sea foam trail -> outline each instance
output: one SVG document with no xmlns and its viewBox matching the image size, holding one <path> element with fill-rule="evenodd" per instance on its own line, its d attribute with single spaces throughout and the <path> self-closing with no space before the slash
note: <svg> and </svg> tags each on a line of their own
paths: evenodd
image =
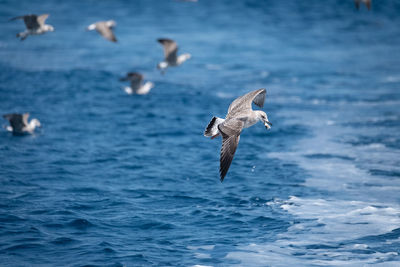
<svg viewBox="0 0 400 267">
<path fill-rule="evenodd" d="M 357 201 L 331 200 L 293 197 L 286 201 L 274 201 L 267 204 L 274 207 L 278 207 L 294 216 L 295 221 L 285 233 L 278 235 L 277 240 L 271 243 L 263 244 L 252 244 L 240 247 L 238 252 L 231 252 L 225 257 L 240 261 L 240 265 L 251 266 L 260 266 L 265 261 L 272 266 L 305 265 L 312 264 L 332 266 L 343 265 L 375 264 L 388 261 L 400 259 L 396 249 L 383 249 L 377 240 L 382 238 L 387 244 L 394 243 L 400 245 L 398 228 L 400 224 L 400 206 L 390 206 L 380 203 L 372 203 Z"/>
</svg>

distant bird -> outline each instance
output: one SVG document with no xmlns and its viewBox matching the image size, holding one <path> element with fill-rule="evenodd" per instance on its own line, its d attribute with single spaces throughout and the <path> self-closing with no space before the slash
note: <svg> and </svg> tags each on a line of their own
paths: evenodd
<svg viewBox="0 0 400 267">
<path fill-rule="evenodd" d="M 365 4 L 368 10 L 372 9 L 371 8 L 371 0 L 354 0 L 355 5 L 357 10 L 361 9 L 360 8 L 360 3 L 361 3 Z"/>
<path fill-rule="evenodd" d="M 100 21 L 90 25 L 87 28 L 87 30 L 95 30 L 100 34 L 106 39 L 112 42 L 117 42 L 117 40 L 114 34 L 112 29 L 116 26 L 116 22 L 114 20 L 111 20 L 107 21 Z"/>
<path fill-rule="evenodd" d="M 34 118 L 28 124 L 28 121 L 29 113 L 20 114 L 16 113 L 12 113 L 14 114 L 7 114 L 3 115 L 3 118 L 7 119 L 11 125 L 6 127 L 7 130 L 11 132 L 15 135 L 19 135 L 28 133 L 31 134 L 33 133 L 36 127 L 41 127 L 40 121 Z"/>
<path fill-rule="evenodd" d="M 225 119 L 219 118 L 214 116 L 208 125 L 203 135 L 213 139 L 222 134 L 222 146 L 220 154 L 220 180 L 223 181 L 227 173 L 233 159 L 240 137 L 241 132 L 243 128 L 247 128 L 253 125 L 259 121 L 263 122 L 266 129 L 270 129 L 272 124 L 269 122 L 266 112 L 259 110 L 252 110 L 252 102 L 259 107 L 263 107 L 266 95 L 266 89 L 259 89 L 248 93 L 234 100 L 229 107 L 228 112 Z"/>
<path fill-rule="evenodd" d="M 157 66 L 158 69 L 161 69 L 162 73 L 169 67 L 172 66 L 176 66 L 180 65 L 187 60 L 191 58 L 191 55 L 188 53 L 183 54 L 178 56 L 177 54 L 178 48 L 177 44 L 174 40 L 168 39 L 158 39 L 157 41 L 163 45 L 164 51 L 164 61 L 160 62 Z"/>
<path fill-rule="evenodd" d="M 125 75 L 127 76 L 120 79 L 122 81 L 130 81 L 131 83 L 130 87 L 124 87 L 124 91 L 128 94 L 137 94 L 141 95 L 148 94 L 150 91 L 154 86 L 155 85 L 151 82 L 142 83 L 143 79 L 143 75 L 140 74 L 135 72 L 130 72 Z"/>
<path fill-rule="evenodd" d="M 48 18 L 49 14 L 45 14 L 38 16 L 34 14 L 20 16 L 10 19 L 10 21 L 18 19 L 23 19 L 26 26 L 26 30 L 23 32 L 17 34 L 17 38 L 18 37 L 22 38 L 20 40 L 22 41 L 26 39 L 29 35 L 40 35 L 45 33 L 49 31 L 54 31 L 54 27 L 45 23 L 46 19 Z"/>
</svg>

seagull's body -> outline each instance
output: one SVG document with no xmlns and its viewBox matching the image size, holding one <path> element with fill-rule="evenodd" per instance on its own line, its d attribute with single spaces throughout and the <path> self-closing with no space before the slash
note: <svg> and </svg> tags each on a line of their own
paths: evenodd
<svg viewBox="0 0 400 267">
<path fill-rule="evenodd" d="M 17 34 L 17 37 L 21 38 L 21 41 L 25 40 L 29 35 L 40 35 L 45 33 L 49 31 L 54 31 L 54 27 L 45 23 L 45 20 L 48 18 L 49 14 L 45 14 L 38 16 L 34 14 L 29 14 L 31 15 L 26 15 L 15 17 L 9 20 L 23 19 L 26 27 L 26 31 Z"/>
<path fill-rule="evenodd" d="M 110 20 L 108 21 L 100 21 L 92 24 L 87 27 L 87 30 L 92 31 L 90 30 L 95 30 L 106 39 L 112 42 L 117 42 L 117 40 L 114 34 L 112 29 L 116 26 L 116 22 L 114 20 Z"/>
<path fill-rule="evenodd" d="M 36 127 L 41 127 L 40 121 L 36 119 L 32 119 L 28 124 L 29 113 L 20 114 L 16 113 L 11 113 L 13 114 L 7 114 L 3 115 L 3 118 L 7 119 L 11 125 L 6 127 L 7 130 L 11 132 L 15 135 L 28 134 L 32 134 L 34 131 Z"/>
<path fill-rule="evenodd" d="M 172 66 L 178 66 L 180 65 L 187 60 L 191 58 L 191 55 L 188 53 L 183 54 L 178 56 L 177 54 L 178 48 L 177 44 L 174 40 L 168 39 L 158 39 L 157 41 L 163 45 L 164 51 L 164 61 L 160 62 L 157 66 L 158 69 L 161 69 L 162 73 L 169 67 Z"/>
<path fill-rule="evenodd" d="M 253 125 L 259 121 L 262 121 L 268 130 L 272 125 L 269 121 L 267 115 L 264 111 L 252 109 L 252 102 L 258 106 L 263 107 L 266 94 L 266 89 L 258 89 L 236 99 L 230 105 L 225 119 L 214 117 L 212 119 L 205 130 L 204 135 L 213 139 L 222 134 L 222 145 L 220 159 L 220 177 L 221 183 L 227 173 L 232 161 L 240 138 L 240 134 L 243 128 L 247 128 Z"/>
<path fill-rule="evenodd" d="M 368 10 L 372 9 L 371 8 L 371 0 L 354 0 L 355 5 L 357 10 L 361 9 L 360 8 L 360 3 L 361 3 L 365 4 Z"/>
<path fill-rule="evenodd" d="M 122 81 L 130 81 L 131 83 L 130 87 L 124 87 L 124 91 L 128 94 L 137 94 L 141 95 L 148 94 L 150 91 L 154 86 L 155 85 L 151 82 L 147 82 L 143 84 L 143 75 L 140 74 L 135 72 L 129 72 L 126 76 L 126 77 L 119 79 Z"/>
</svg>

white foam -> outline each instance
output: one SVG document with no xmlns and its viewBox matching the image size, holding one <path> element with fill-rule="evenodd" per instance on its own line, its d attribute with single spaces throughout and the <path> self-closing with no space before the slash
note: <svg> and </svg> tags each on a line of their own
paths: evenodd
<svg viewBox="0 0 400 267">
<path fill-rule="evenodd" d="M 392 252 L 387 246 L 383 252 L 371 246 L 387 242 L 382 236 L 383 241 L 363 241 L 365 237 L 387 234 L 400 227 L 400 206 L 398 202 L 398 193 L 400 189 L 400 180 L 371 173 L 372 169 L 383 170 L 388 172 L 400 169 L 399 150 L 387 146 L 379 139 L 374 140 L 375 133 L 380 134 L 381 128 L 346 126 L 358 118 L 360 123 L 391 120 L 397 116 L 387 116 L 381 119 L 377 117 L 347 117 L 336 109 L 331 112 L 322 113 L 317 116 L 312 112 L 302 110 L 294 113 L 290 110 L 279 112 L 285 118 L 284 125 L 296 125 L 301 121 L 303 126 L 310 131 L 306 137 L 289 149 L 266 154 L 266 158 L 277 158 L 283 161 L 297 164 L 307 175 L 302 186 L 315 191 L 315 197 L 300 197 L 292 196 L 286 200 L 276 199 L 265 204 L 278 212 L 283 212 L 293 218 L 287 231 L 277 235 L 276 240 L 263 244 L 244 244 L 235 251 L 228 253 L 226 257 L 240 262 L 239 266 L 308 266 L 313 265 L 336 266 L 340 265 L 359 266 L 372 264 L 378 266 L 399 266 L 398 253 L 395 245 Z M 369 107 L 376 104 L 364 102 L 359 104 Z M 363 143 L 363 136 L 367 136 L 367 142 Z M 314 100 L 314 104 L 326 104 Z M 400 242 L 390 238 L 389 242 Z M 346 101 L 347 109 L 351 108 Z M 288 102 L 294 102 L 291 98 Z"/>
<path fill-rule="evenodd" d="M 400 206 L 390 206 L 380 203 L 372 203 L 359 201 L 331 200 L 312 198 L 301 198 L 292 196 L 288 201 L 277 200 L 266 203 L 272 207 L 278 207 L 296 217 L 296 223 L 292 224 L 286 232 L 279 235 L 276 241 L 265 244 L 251 244 L 240 247 L 238 251 L 228 253 L 227 258 L 240 261 L 240 266 L 262 266 L 266 263 L 272 266 L 303 266 L 312 264 L 330 266 L 344 265 L 353 266 L 365 264 L 376 264 L 390 260 L 398 255 L 396 251 L 368 253 L 359 253 L 359 250 L 365 250 L 369 248 L 367 244 L 355 244 L 348 242 L 365 236 L 385 234 L 399 227 L 400 223 Z"/>
<path fill-rule="evenodd" d="M 194 254 L 195 258 L 202 259 L 210 259 L 211 257 L 211 255 L 204 253 L 196 253 Z"/>
</svg>

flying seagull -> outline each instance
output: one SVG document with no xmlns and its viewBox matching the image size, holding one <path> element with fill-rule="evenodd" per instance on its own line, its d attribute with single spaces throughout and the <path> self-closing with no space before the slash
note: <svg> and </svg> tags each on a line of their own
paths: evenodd
<svg viewBox="0 0 400 267">
<path fill-rule="evenodd" d="M 11 132 L 15 135 L 19 135 L 28 133 L 31 134 L 33 133 L 36 127 L 41 127 L 40 121 L 34 118 L 28 124 L 28 121 L 29 113 L 20 114 L 16 113 L 12 113 L 14 114 L 7 114 L 3 115 L 3 118 L 7 119 L 11 125 L 6 127 L 7 130 Z"/>
<path fill-rule="evenodd" d="M 15 17 L 10 19 L 10 21 L 18 19 L 23 19 L 26 26 L 26 30 L 17 34 L 17 37 L 21 38 L 20 40 L 22 41 L 26 39 L 29 35 L 40 35 L 45 33 L 49 31 L 54 31 L 54 27 L 45 23 L 46 19 L 48 18 L 49 14 L 45 14 L 38 16 L 34 14 L 29 14 L 31 15 L 26 15 Z"/>
<path fill-rule="evenodd" d="M 158 69 L 161 69 L 162 73 L 169 67 L 172 66 L 176 66 L 180 65 L 185 61 L 191 58 L 191 55 L 188 53 L 183 54 L 178 56 L 177 54 L 178 48 L 177 44 L 174 40 L 168 39 L 158 39 L 157 41 L 163 45 L 164 51 L 164 61 L 160 62 L 157 66 Z"/>
<path fill-rule="evenodd" d="M 365 4 L 368 10 L 372 9 L 371 8 L 371 0 L 354 0 L 355 5 L 357 10 L 361 9 L 360 8 L 360 3 L 361 3 Z"/>
<path fill-rule="evenodd" d="M 234 100 L 228 108 L 228 112 L 225 119 L 219 118 L 214 116 L 208 125 L 203 135 L 212 139 L 213 139 L 222 134 L 222 146 L 220 154 L 220 180 L 223 181 L 227 173 L 233 159 L 240 138 L 240 134 L 243 128 L 247 128 L 253 125 L 259 121 L 262 121 L 267 129 L 270 129 L 272 124 L 269 122 L 266 112 L 259 110 L 252 110 L 252 102 L 259 107 L 263 107 L 266 95 L 266 89 L 259 89 L 248 93 Z"/>
<path fill-rule="evenodd" d="M 92 24 L 87 27 L 87 30 L 95 30 L 100 34 L 106 39 L 112 42 L 117 42 L 117 40 L 112 30 L 116 25 L 116 23 L 114 20 L 110 20 L 108 21 L 100 21 Z"/>
<path fill-rule="evenodd" d="M 124 87 L 124 91 L 128 94 L 136 94 L 143 95 L 149 93 L 150 91 L 154 86 L 155 85 L 151 82 L 147 82 L 143 84 L 143 75 L 140 74 L 135 72 L 130 72 L 125 75 L 127 76 L 120 79 L 122 81 L 129 81 L 131 82 L 130 87 Z"/>
</svg>

